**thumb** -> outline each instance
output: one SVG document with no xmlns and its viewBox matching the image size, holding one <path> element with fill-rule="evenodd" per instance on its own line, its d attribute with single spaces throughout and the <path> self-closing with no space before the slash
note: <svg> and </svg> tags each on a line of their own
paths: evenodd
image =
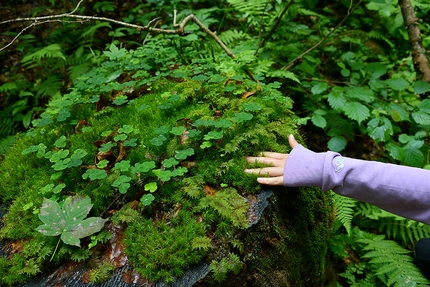
<svg viewBox="0 0 430 287">
<path fill-rule="evenodd" d="M 290 134 L 288 138 L 289 143 L 291 147 L 291 148 L 295 148 L 299 143 L 297 142 L 292 134 Z"/>
</svg>

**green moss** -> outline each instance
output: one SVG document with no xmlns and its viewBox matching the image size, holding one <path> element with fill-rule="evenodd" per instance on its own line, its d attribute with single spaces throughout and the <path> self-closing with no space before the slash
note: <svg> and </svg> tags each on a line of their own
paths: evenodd
<svg viewBox="0 0 430 287">
<path fill-rule="evenodd" d="M 156 42 L 135 51 L 124 51 L 123 58 L 109 60 L 80 78 L 70 93 L 53 100 L 46 111 L 35 123 L 37 127 L 19 140 L 0 164 L 0 196 L 10 207 L 0 234 L 0 238 L 20 240 L 26 250 L 10 259 L 2 259 L 1 263 L 7 274 L 1 283 L 20 282 L 11 271 L 26 267 L 25 281 L 40 270 L 56 247 L 57 237 L 44 237 L 34 229 L 41 224 L 37 214 L 45 197 L 62 203 L 70 195 L 88 195 L 94 205 L 89 216 L 99 216 L 117 210 L 111 219 L 113 223 L 127 226 L 124 240 L 127 255 L 135 269 L 150 280 L 172 281 L 174 276 L 181 276 L 189 266 L 207 258 L 211 260 L 222 253 L 219 248 L 242 250 L 244 246 L 237 237 L 248 228 L 246 197 L 261 189 L 254 177 L 243 173 L 246 166 L 244 156 L 266 150 L 285 152 L 289 150 L 287 136 L 296 129 L 291 119 L 291 101 L 269 85 L 243 80 L 237 74 L 234 81 L 205 81 L 186 77 L 179 80 L 173 76 L 176 71 L 186 73 L 195 68 L 203 78 L 227 77 L 208 61 L 199 61 L 190 66 L 177 66 L 175 70 L 160 70 L 160 64 L 169 61 L 174 51 Z M 309 228 L 305 242 L 319 256 L 326 253 L 321 244 L 315 243 L 313 233 L 326 232 L 325 215 L 310 206 L 322 204 L 320 200 L 304 193 L 303 197 L 288 193 L 301 215 L 296 222 L 298 226 Z M 67 258 L 79 261 L 92 256 L 91 250 L 61 244 L 53 262 L 58 264 Z M 193 248 L 191 242 L 197 238 L 205 238 L 209 234 L 213 237 L 213 248 Z M 279 228 L 278 241 L 286 241 L 295 236 L 293 225 Z M 123 70 L 125 76 L 113 81 L 108 80 L 111 74 Z M 241 94 L 251 89 L 258 92 L 244 99 Z M 284 252 L 288 249 L 286 243 L 278 246 L 276 252 Z M 273 229 L 285 218 L 273 220 Z M 34 262 L 33 266 L 23 266 L 24 262 Z M 61 191 L 51 187 L 65 185 Z M 234 245 L 224 243 L 236 240 Z M 237 270 L 237 264 L 228 270 Z M 159 48 L 165 53 L 159 56 Z M 217 262 L 222 263 L 222 258 L 217 258 Z"/>
</svg>

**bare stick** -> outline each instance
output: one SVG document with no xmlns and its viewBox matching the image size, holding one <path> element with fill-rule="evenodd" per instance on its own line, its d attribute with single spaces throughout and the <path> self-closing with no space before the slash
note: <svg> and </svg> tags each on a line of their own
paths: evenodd
<svg viewBox="0 0 430 287">
<path fill-rule="evenodd" d="M 277 18 L 275 23 L 274 25 L 269 32 L 262 42 L 259 45 L 255 53 L 255 55 L 257 54 L 259 49 L 263 47 L 275 31 L 278 26 L 279 25 L 282 18 L 286 12 L 293 2 L 293 0 L 290 0 L 290 1 L 284 8 L 280 14 Z"/>
<path fill-rule="evenodd" d="M 408 33 L 410 43 L 414 66 L 417 73 L 421 75 L 421 79 L 422 81 L 430 83 L 430 73 L 429 62 L 425 54 L 425 49 L 423 48 L 422 41 L 418 24 L 419 19 L 416 16 L 412 5 L 410 0 L 399 0 L 399 4 L 401 8 L 402 14 Z"/>
<path fill-rule="evenodd" d="M 347 14 L 338 25 L 334 28 L 324 37 L 316 44 L 298 56 L 293 60 L 285 66 L 280 69 L 282 70 L 289 70 L 295 66 L 299 63 L 303 61 L 303 57 L 310 52 L 319 46 L 335 31 L 339 28 L 354 11 L 359 5 L 363 0 L 360 0 L 353 8 L 349 10 Z"/>
</svg>

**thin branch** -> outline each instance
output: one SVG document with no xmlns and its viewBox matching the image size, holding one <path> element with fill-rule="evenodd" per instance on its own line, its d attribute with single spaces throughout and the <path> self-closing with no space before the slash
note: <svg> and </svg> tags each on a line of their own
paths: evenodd
<svg viewBox="0 0 430 287">
<path fill-rule="evenodd" d="M 285 66 L 280 69 L 282 70 L 289 70 L 295 66 L 299 63 L 303 61 L 303 57 L 310 52 L 319 46 L 335 31 L 343 24 L 354 11 L 361 3 L 364 0 L 360 0 L 351 10 L 349 10 L 347 14 L 338 25 L 334 28 L 324 37 L 316 44 L 298 56 L 293 60 Z"/>
<path fill-rule="evenodd" d="M 259 49 L 263 47 L 275 31 L 284 15 L 289 8 L 293 2 L 295 0 L 290 0 L 290 1 L 284 8 L 280 14 L 277 18 L 275 23 L 274 25 L 269 32 L 262 42 L 259 45 L 255 53 L 255 55 L 257 54 Z"/>
<path fill-rule="evenodd" d="M 72 12 L 56 15 L 38 17 L 20 18 L 13 19 L 0 22 L 0 25 L 15 22 L 19 22 L 34 21 L 26 27 L 12 40 L 13 41 L 4 47 L 0 48 L 0 52 L 1 51 L 8 47 L 24 32 L 30 28 L 34 26 L 39 24 L 41 20 L 45 20 L 54 21 L 51 19 L 66 18 L 73 18 L 82 20 L 87 21 L 91 20 L 95 20 L 114 23 L 120 25 L 136 29 L 140 31 L 148 31 L 149 33 L 160 34 L 176 34 L 180 35 L 184 33 L 185 27 L 189 21 L 195 22 L 203 31 L 214 39 L 218 44 L 231 58 L 235 59 L 236 57 L 218 37 L 215 33 L 211 31 L 199 20 L 192 14 L 191 14 L 186 17 L 178 24 L 174 23 L 179 28 L 175 29 L 164 29 L 153 27 L 151 25 L 155 19 L 151 21 L 145 26 L 137 25 L 104 17 L 78 15 L 72 14 L 77 10 L 79 6 L 84 0 L 80 0 L 76 7 Z M 66 20 L 57 20 L 60 21 L 68 21 Z"/>
<path fill-rule="evenodd" d="M 425 50 L 422 44 L 422 40 L 418 23 L 419 19 L 415 15 L 414 9 L 410 1 L 411 0 L 399 0 L 399 4 L 401 8 L 402 14 L 408 33 L 414 65 L 416 72 L 422 76 L 421 80 L 430 83 L 430 73 L 429 62 L 425 54 Z"/>
</svg>

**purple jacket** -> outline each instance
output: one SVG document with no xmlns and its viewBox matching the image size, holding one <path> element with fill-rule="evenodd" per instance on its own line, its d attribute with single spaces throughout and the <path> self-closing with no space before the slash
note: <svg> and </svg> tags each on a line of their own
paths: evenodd
<svg viewBox="0 0 430 287">
<path fill-rule="evenodd" d="M 373 204 L 385 210 L 404 217 L 422 222 L 430 225 L 430 170 L 370 161 L 360 160 L 344 157 L 335 152 L 315 153 L 298 144 L 292 151 L 288 157 L 284 170 L 284 186 L 309 186 L 320 187 L 323 191 L 332 190 L 339 194 Z"/>
</svg>

